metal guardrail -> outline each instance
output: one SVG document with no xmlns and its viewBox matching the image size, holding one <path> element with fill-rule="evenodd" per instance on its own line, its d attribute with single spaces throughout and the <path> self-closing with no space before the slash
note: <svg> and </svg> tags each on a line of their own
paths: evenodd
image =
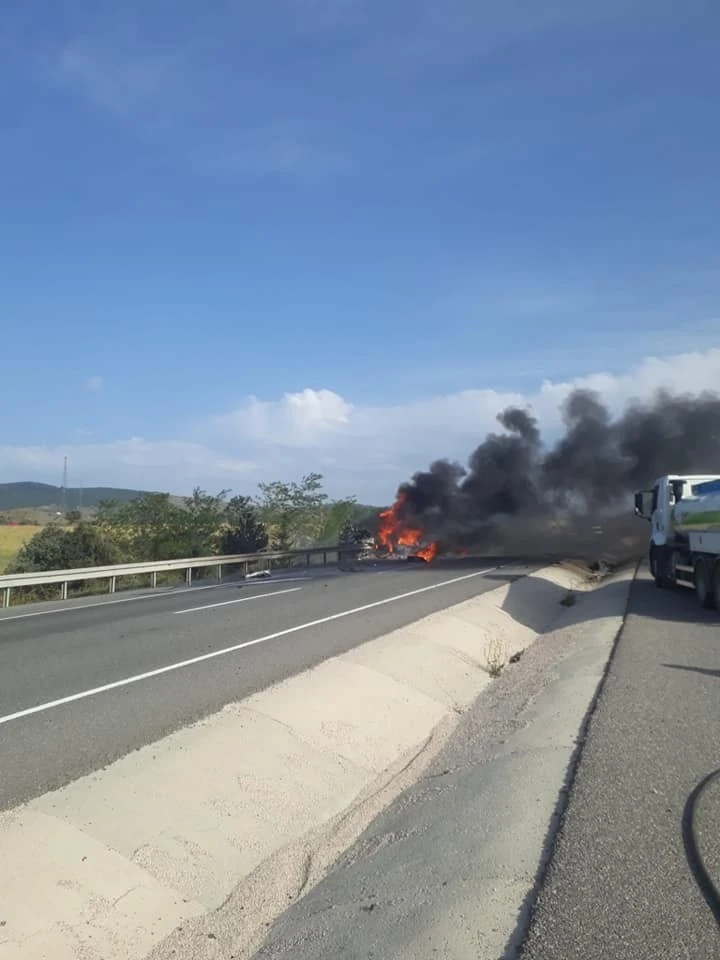
<svg viewBox="0 0 720 960">
<path fill-rule="evenodd" d="M 0 590 L 2 594 L 2 608 L 9 608 L 12 588 L 60 584 L 60 599 L 67 600 L 69 583 L 107 579 L 109 583 L 109 593 L 115 593 L 117 580 L 120 577 L 150 574 L 150 587 L 157 588 L 157 573 L 184 569 L 186 585 L 192 584 L 192 573 L 195 568 L 217 567 L 217 581 L 222 579 L 223 566 L 242 566 L 244 575 L 248 576 L 250 565 L 260 563 L 262 568 L 271 569 L 273 561 L 300 558 L 304 558 L 307 566 L 311 566 L 311 556 L 322 556 L 322 564 L 327 565 L 329 555 L 339 560 L 341 555 L 348 557 L 360 553 L 360 548 L 342 546 L 280 552 L 230 555 L 124 564 L 110 566 L 0 575 Z"/>
</svg>

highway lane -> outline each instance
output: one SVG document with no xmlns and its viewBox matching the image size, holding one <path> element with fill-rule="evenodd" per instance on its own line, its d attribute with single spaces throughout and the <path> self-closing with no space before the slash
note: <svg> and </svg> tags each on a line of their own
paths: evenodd
<svg viewBox="0 0 720 960">
<path fill-rule="evenodd" d="M 720 763 L 720 621 L 717 613 L 700 609 L 691 590 L 658 591 L 645 570 L 634 585 L 626 622 L 592 720 L 550 867 L 544 880 L 522 955 L 523 960 L 605 960 L 649 960 L 691 957 L 695 960 L 716 960 L 720 955 L 720 915 L 717 905 L 706 899 L 688 841 L 688 802 L 696 788 Z M 698 826 L 708 864 L 720 861 L 720 794 L 709 795 Z"/>
<path fill-rule="evenodd" d="M 486 576 L 479 562 L 428 565 L 392 564 L 353 574 L 328 573 L 290 582 L 280 574 L 276 580 L 220 586 L 200 591 L 176 591 L 151 598 L 139 597 L 120 603 L 69 604 L 43 616 L 27 616 L 40 611 L 21 609 L 0 620 L 0 810 L 86 774 L 186 724 L 368 640 L 532 570 L 531 566 L 513 564 Z"/>
</svg>

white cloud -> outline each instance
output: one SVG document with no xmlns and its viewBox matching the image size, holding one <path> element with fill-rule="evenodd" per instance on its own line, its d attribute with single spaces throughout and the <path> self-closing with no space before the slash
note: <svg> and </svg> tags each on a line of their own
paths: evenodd
<svg viewBox="0 0 720 960">
<path fill-rule="evenodd" d="M 87 389 L 94 391 L 98 391 L 102 389 L 104 385 L 104 377 L 96 374 L 89 377 L 86 382 Z"/>
<path fill-rule="evenodd" d="M 262 401 L 252 396 L 244 407 L 212 419 L 209 424 L 211 429 L 230 442 L 237 437 L 248 438 L 263 446 L 272 445 L 284 447 L 322 447 L 328 445 L 332 438 L 344 434 L 352 420 L 353 406 L 329 389 L 306 389 L 297 393 L 286 393 L 279 401 Z M 207 425 L 203 423 L 201 430 L 205 430 Z"/>
<path fill-rule="evenodd" d="M 332 495 L 354 494 L 371 502 L 387 502 L 398 483 L 439 457 L 464 460 L 489 431 L 499 430 L 495 415 L 510 403 L 531 408 L 539 420 L 546 439 L 550 440 L 562 430 L 561 403 L 575 387 L 595 389 L 614 414 L 619 412 L 633 399 L 649 399 L 659 388 L 692 393 L 716 389 L 720 383 L 720 348 L 662 358 L 650 357 L 622 373 L 601 372 L 563 382 L 544 381 L 531 394 L 478 389 L 403 404 L 381 405 L 350 401 L 328 389 L 307 389 L 270 401 L 252 398 L 235 410 L 189 424 L 183 442 L 134 438 L 106 443 L 86 443 L 54 448 L 9 446 L 0 447 L 0 469 L 6 480 L 52 479 L 67 454 L 73 472 L 83 477 L 84 485 L 120 485 L 188 492 L 197 484 L 213 491 L 227 486 L 238 492 L 252 492 L 260 480 L 296 477 L 313 469 L 323 473 Z"/>
<path fill-rule="evenodd" d="M 181 51 L 140 51 L 129 49 L 122 44 L 100 37 L 91 39 L 83 38 L 68 45 L 59 52 L 53 71 L 56 81 L 62 86 L 75 91 L 101 109 L 120 115 L 140 113 L 145 115 L 160 106 L 167 108 L 169 97 L 173 102 L 185 92 L 185 81 L 183 75 L 183 55 Z"/>
</svg>

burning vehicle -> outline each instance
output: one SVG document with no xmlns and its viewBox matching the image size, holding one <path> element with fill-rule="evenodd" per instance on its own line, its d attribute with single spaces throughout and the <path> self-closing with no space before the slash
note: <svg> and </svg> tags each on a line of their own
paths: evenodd
<svg viewBox="0 0 720 960">
<path fill-rule="evenodd" d="M 469 456 L 466 466 L 450 459 L 438 459 L 400 485 L 394 505 L 377 516 L 378 555 L 428 563 L 440 555 L 482 554 L 528 556 L 560 554 L 598 558 L 633 556 L 644 548 L 625 511 L 626 498 L 653 477 L 667 476 L 670 469 L 681 475 L 708 474 L 708 463 L 720 456 L 720 395 L 707 392 L 697 396 L 672 394 L 664 389 L 647 401 L 631 401 L 616 417 L 592 390 L 574 389 L 560 406 L 565 431 L 548 447 L 542 442 L 538 420 L 530 410 L 509 406 L 496 417 L 503 432 L 490 432 Z"/>
<path fill-rule="evenodd" d="M 417 563 L 428 563 L 436 557 L 439 551 L 438 542 L 427 542 L 422 530 L 407 525 L 403 515 L 405 504 L 405 496 L 400 492 L 393 506 L 379 514 L 376 538 L 378 546 L 378 554 L 395 557 Z"/>
</svg>

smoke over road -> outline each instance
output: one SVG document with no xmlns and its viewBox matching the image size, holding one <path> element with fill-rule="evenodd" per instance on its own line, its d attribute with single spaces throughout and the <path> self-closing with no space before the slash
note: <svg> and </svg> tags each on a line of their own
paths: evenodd
<svg viewBox="0 0 720 960">
<path fill-rule="evenodd" d="M 640 531 L 631 525 L 630 492 L 649 485 L 658 476 L 668 473 L 720 473 L 720 396 L 707 393 L 698 396 L 674 395 L 660 391 L 650 403 L 633 402 L 615 421 L 595 393 L 577 389 L 563 404 L 564 435 L 549 449 L 544 448 L 536 419 L 526 410 L 511 407 L 497 415 L 504 432 L 490 434 L 470 455 L 467 466 L 441 459 L 399 487 L 397 502 L 388 513 L 396 527 L 422 532 L 422 541 L 437 542 L 441 550 L 506 546 L 527 551 L 541 536 L 547 549 L 549 536 L 558 550 L 583 538 L 581 532 L 600 522 L 609 529 L 618 524 L 611 519 L 623 516 L 622 528 L 637 539 Z"/>
</svg>

